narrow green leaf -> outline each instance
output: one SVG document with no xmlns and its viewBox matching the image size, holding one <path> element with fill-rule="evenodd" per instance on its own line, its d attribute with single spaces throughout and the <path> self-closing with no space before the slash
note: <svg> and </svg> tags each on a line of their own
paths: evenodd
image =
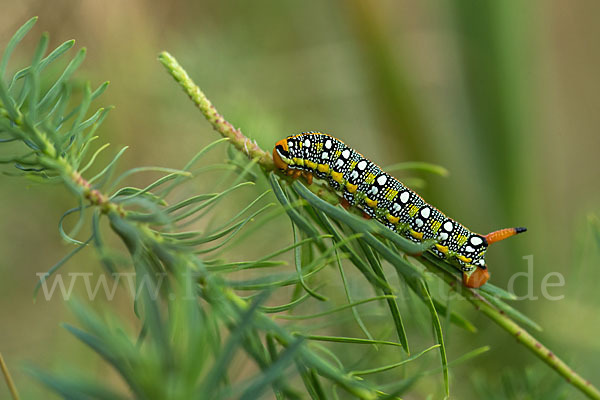
<svg viewBox="0 0 600 400">
<path fill-rule="evenodd" d="M 83 168 L 79 169 L 79 173 L 82 175 L 91 167 L 99 154 L 110 145 L 110 143 L 106 143 L 96 150 L 88 162 Z"/>
<path fill-rule="evenodd" d="M 487 292 L 480 291 L 480 295 L 481 295 L 493 305 L 498 308 L 501 312 L 518 321 L 519 321 L 528 326 L 539 331 L 543 330 L 541 326 L 531 319 L 522 313 L 496 297 L 487 293 Z"/>
<path fill-rule="evenodd" d="M 431 316 L 432 322 L 439 346 L 440 350 L 440 355 L 444 379 L 446 397 L 450 396 L 449 385 L 449 377 L 448 364 L 445 345 L 440 321 L 439 316 L 437 312 L 428 288 L 426 282 L 423 280 L 421 280 L 421 284 L 422 294 L 428 301 L 426 303 L 430 312 Z"/>
<path fill-rule="evenodd" d="M 60 378 L 49 374 L 37 368 L 31 367 L 27 367 L 25 371 L 46 386 L 66 399 L 85 399 L 108 400 L 124 400 L 127 398 L 107 388 L 105 383 L 100 384 L 92 381 L 86 381 L 83 377 L 76 376 L 65 378 Z"/>
<path fill-rule="evenodd" d="M 343 268 L 341 259 L 337 250 L 335 252 L 337 266 L 341 276 L 346 298 L 349 303 L 354 303 L 351 295 L 350 290 Z M 360 316 L 358 309 L 352 308 L 351 310 L 354 318 L 357 324 L 363 332 L 367 337 L 368 339 L 373 340 L 373 337 Z M 335 246 L 335 241 L 333 238 L 332 240 Z"/>
<path fill-rule="evenodd" d="M 377 301 L 395 297 L 393 296 L 383 295 L 381 296 L 376 296 L 369 298 L 357 301 L 353 303 L 342 305 L 323 312 L 306 315 L 278 315 L 273 318 L 291 320 L 300 320 L 317 318 L 330 315 L 344 310 L 350 308 L 370 302 Z"/>
<path fill-rule="evenodd" d="M 93 177 L 87 181 L 91 184 L 92 183 L 101 177 L 113 168 L 117 161 L 128 148 L 130 146 L 124 146 L 117 154 L 105 168 Z"/>
<path fill-rule="evenodd" d="M 282 375 L 287 367 L 293 362 L 297 355 L 299 349 L 302 344 L 302 340 L 300 339 L 292 343 L 278 356 L 277 361 L 273 363 L 270 367 L 261 374 L 260 378 L 253 380 L 251 384 L 243 394 L 241 395 L 240 400 L 251 400 L 258 399 L 263 392 L 265 391 L 266 387 L 272 383 Z"/>
<path fill-rule="evenodd" d="M 54 84 L 46 93 L 39 103 L 38 105 L 40 112 L 44 112 L 46 109 L 50 108 L 51 105 L 58 96 L 60 92 L 62 84 L 67 81 L 84 60 L 86 52 L 86 48 L 82 48 L 77 54 L 69 64 L 63 73 Z"/>
<path fill-rule="evenodd" d="M 400 362 L 380 367 L 366 370 L 351 371 L 350 374 L 355 376 L 358 375 L 366 375 L 383 372 L 393 369 L 406 364 L 415 360 L 419 358 L 426 353 L 432 350 L 440 347 L 440 344 L 436 344 Z"/>
<path fill-rule="evenodd" d="M 17 45 L 31 29 L 37 21 L 38 17 L 37 16 L 30 19 L 24 24 L 19 28 L 9 41 L 6 47 L 1 60 L 0 61 L 0 81 L 3 81 L 7 66 L 9 60 L 14 49 Z"/>
<path fill-rule="evenodd" d="M 290 219 L 304 232 L 313 238 L 322 250 L 324 247 L 323 243 L 318 238 L 319 234 L 313 226 L 303 217 L 296 211 L 294 206 L 289 201 L 282 189 L 275 174 L 270 174 L 269 179 L 274 193 L 276 197 L 283 206 Z"/>
<path fill-rule="evenodd" d="M 366 262 L 353 250 L 351 246 L 344 245 L 339 248 L 347 254 L 350 260 L 373 286 L 380 288 L 390 288 L 388 284 L 375 274 Z M 336 243 L 343 241 L 342 237 L 326 215 L 320 210 L 316 210 L 316 215 L 322 222 L 325 230 L 332 235 Z"/>
<path fill-rule="evenodd" d="M 238 311 L 237 319 L 229 337 L 217 360 L 215 362 L 207 376 L 203 379 L 199 393 L 208 392 L 219 386 L 225 376 L 227 368 L 246 331 L 250 328 L 257 310 L 261 304 L 267 298 L 268 292 L 264 292 L 248 306 L 246 310 L 242 311 Z"/>
<path fill-rule="evenodd" d="M 449 317 L 451 322 L 457 326 L 462 328 L 472 333 L 477 333 L 477 328 L 469 321 L 456 312 L 451 311 Z M 433 300 L 435 307 L 438 312 L 438 314 L 447 315 L 447 307 L 437 299 L 433 297 Z"/>
<path fill-rule="evenodd" d="M 294 247 L 294 254 L 295 266 L 297 274 L 300 284 L 304 289 L 308 293 L 313 297 L 321 301 L 328 301 L 327 297 L 324 296 L 311 289 L 303 279 L 302 268 L 301 252 L 302 246 Z M 294 241 L 296 244 L 299 240 L 296 230 L 295 226 L 292 222 L 292 228 Z"/>
<path fill-rule="evenodd" d="M 61 117 L 58 123 L 59 126 L 61 126 L 67 121 L 75 115 L 81 112 L 80 110 L 85 104 L 81 103 L 74 108 L 66 115 Z M 94 101 L 98 97 L 106 90 L 110 83 L 109 81 L 105 81 L 95 90 L 90 94 L 90 102 Z M 90 83 L 86 83 L 87 86 Z"/>
<path fill-rule="evenodd" d="M 309 340 L 321 341 L 330 342 L 341 343 L 364 344 L 374 344 L 387 345 L 401 347 L 403 346 L 399 343 L 394 342 L 379 340 L 369 339 L 349 337 L 328 336 L 314 335 L 308 335 L 298 334 L 301 336 Z"/>
<path fill-rule="evenodd" d="M 71 251 L 58 262 L 50 268 L 46 274 L 42 277 L 40 279 L 36 284 L 34 291 L 34 300 L 37 296 L 37 294 L 42 284 L 53 274 L 68 261 L 76 254 L 87 246 L 93 239 L 93 235 L 77 247 Z"/>
<path fill-rule="evenodd" d="M 290 310 L 302 303 L 306 300 L 311 297 L 309 293 L 305 293 L 305 294 L 291 302 L 282 305 L 276 306 L 268 306 L 270 307 L 265 306 L 261 307 L 261 311 L 267 313 L 276 313 Z M 316 289 L 317 289 L 325 285 L 323 284 L 320 285 L 318 285 Z"/>
<path fill-rule="evenodd" d="M 226 138 L 221 138 L 211 143 L 203 148 L 197 153 L 193 156 L 191 160 L 184 166 L 183 171 L 189 171 L 194 164 L 200 159 L 209 151 L 219 144 L 226 142 L 230 139 Z M 165 198 L 180 182 L 176 180 L 159 194 L 160 197 Z"/>
</svg>

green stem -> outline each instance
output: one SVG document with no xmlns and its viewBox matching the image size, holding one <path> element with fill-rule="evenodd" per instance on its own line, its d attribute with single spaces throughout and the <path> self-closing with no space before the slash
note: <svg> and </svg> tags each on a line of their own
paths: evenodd
<svg viewBox="0 0 600 400">
<path fill-rule="evenodd" d="M 264 168 L 271 170 L 275 168 L 271 154 L 263 150 L 253 141 L 245 136 L 240 129 L 236 128 L 224 118 L 215 108 L 210 101 L 179 64 L 176 59 L 167 52 L 161 52 L 158 57 L 160 62 L 166 67 L 169 72 L 184 90 L 190 98 L 200 110 L 204 116 L 213 127 L 217 131 L 224 137 L 229 138 L 231 142 L 236 148 L 244 153 L 251 159 L 258 159 L 258 163 Z"/>
<path fill-rule="evenodd" d="M 497 309 L 493 307 L 482 298 L 473 296 L 469 298 L 470 302 L 503 329 L 515 337 L 517 341 L 526 347 L 545 363 L 554 369 L 570 383 L 581 391 L 591 399 L 600 400 L 600 391 L 588 381 L 575 372 L 570 367 L 527 331 L 504 314 Z"/>
<path fill-rule="evenodd" d="M 591 399 L 600 400 L 600 391 L 587 380 L 582 377 L 574 371 L 563 361 L 525 329 L 515 322 L 499 309 L 495 307 L 479 294 L 477 289 L 471 289 L 463 286 L 460 282 L 460 278 L 455 275 L 451 274 L 441 267 L 437 266 L 437 262 L 443 262 L 428 256 L 425 264 L 435 273 L 439 276 L 449 285 L 455 288 L 464 297 L 478 310 L 482 312 L 490 319 L 506 331 L 516 338 L 516 340 L 527 348 L 545 363 L 554 369 L 570 383 Z"/>
<path fill-rule="evenodd" d="M 53 143 L 45 134 L 34 127 L 24 124 L 23 119 L 20 112 L 15 119 L 10 119 L 8 113 L 3 112 L 14 124 L 27 131 L 32 136 L 33 140 L 39 144 L 40 150 L 36 152 L 40 163 L 46 167 L 58 173 L 66 183 L 73 184 L 81 193 L 85 199 L 89 201 L 91 205 L 99 207 L 104 214 L 114 212 L 121 216 L 125 216 L 126 212 L 121 205 L 111 202 L 108 196 L 98 190 L 93 188 L 91 183 L 84 178 L 68 161 L 64 156 L 58 154 Z M 0 104 L 0 112 L 5 111 Z"/>
<path fill-rule="evenodd" d="M 276 170 L 271 153 L 263 150 L 253 141 L 245 136 L 240 129 L 236 128 L 219 113 L 211 102 L 172 55 L 165 51 L 159 54 L 158 59 L 165 67 L 169 73 L 183 89 L 216 131 L 220 133 L 223 137 L 228 138 L 237 149 L 245 154 L 251 159 L 256 159 L 258 164 L 266 171 Z M 308 186 L 311 191 L 330 203 L 335 204 L 339 203 L 339 197 L 327 187 L 325 183 L 316 182 Z"/>
<path fill-rule="evenodd" d="M 459 290 L 475 308 L 481 311 L 489 318 L 510 334 L 531 351 L 545 363 L 554 369 L 572 385 L 581 391 L 591 399 L 600 400 L 600 391 L 589 382 L 576 373 L 563 361 L 531 335 L 530 333 L 485 300 L 475 290 L 462 287 L 456 278 L 436 267 L 434 262 L 430 261 L 429 266 L 449 284 L 455 286 L 458 282 Z M 245 137 L 241 131 L 225 120 L 173 56 L 166 52 L 161 52 L 159 56 L 160 61 L 193 101 L 208 121 L 221 135 L 230 139 L 236 148 L 244 153 L 251 159 L 257 159 L 260 166 L 267 170 L 273 170 L 274 166 L 271 154 L 261 149 L 256 143 Z M 313 184 L 308 187 L 318 195 L 332 198 L 337 196 L 332 190 L 321 186 L 316 190 Z"/>
</svg>

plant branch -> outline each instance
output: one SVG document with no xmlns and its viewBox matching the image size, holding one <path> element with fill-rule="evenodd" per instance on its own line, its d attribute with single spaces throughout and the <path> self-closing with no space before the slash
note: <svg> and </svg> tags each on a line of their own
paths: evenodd
<svg viewBox="0 0 600 400">
<path fill-rule="evenodd" d="M 274 165 L 271 153 L 265 151 L 260 148 L 256 142 L 246 137 L 239 128 L 236 128 L 223 117 L 215 108 L 211 102 L 189 76 L 185 70 L 180 66 L 176 59 L 167 52 L 161 52 L 158 57 L 160 61 L 188 95 L 214 129 L 224 137 L 229 138 L 234 146 L 245 154 L 251 159 L 258 159 L 259 165 L 268 170 L 274 169 Z"/>
<path fill-rule="evenodd" d="M 477 289 L 473 289 L 467 288 L 460 284 L 460 279 L 446 271 L 446 269 L 439 266 L 439 261 L 432 257 L 426 256 L 427 264 L 433 266 L 432 270 L 445 281 L 449 285 L 456 288 L 462 296 L 466 298 L 476 309 L 482 312 L 494 322 L 517 339 L 517 341 L 526 347 L 545 363 L 554 369 L 572 385 L 576 387 L 590 398 L 596 400 L 600 400 L 600 391 L 587 380 L 582 377 L 574 371 L 563 361 L 539 341 L 530 333 L 510 318 L 502 311 L 495 307 L 483 297 L 479 294 Z"/>
<path fill-rule="evenodd" d="M 440 276 L 450 285 L 457 286 L 460 293 L 477 309 L 483 312 L 487 317 L 516 338 L 518 342 L 525 346 L 545 363 L 554 369 L 572 385 L 578 389 L 591 399 L 600 400 L 600 391 L 589 382 L 573 371 L 570 367 L 536 339 L 526 330 L 478 294 L 478 290 L 462 287 L 456 277 L 437 265 L 438 260 L 429 259 L 429 266 Z M 165 51 L 158 56 L 160 61 L 193 101 L 208 121 L 221 135 L 230 139 L 236 148 L 252 159 L 258 159 L 258 164 L 266 170 L 274 170 L 274 166 L 271 154 L 261 149 L 255 142 L 244 136 L 240 129 L 233 127 L 215 108 L 210 101 L 179 64 L 175 58 Z M 320 192 L 315 193 L 319 195 L 327 194 L 327 189 L 320 187 Z M 334 192 L 330 189 L 329 196 Z M 310 190 L 315 192 L 314 187 Z"/>
<path fill-rule="evenodd" d="M 15 400 L 19 400 L 20 398 L 16 387 L 10 373 L 1 353 L 0 354 L 0 369 L 1 369 L 8 388 L 10 392 L 13 399 Z"/>
</svg>

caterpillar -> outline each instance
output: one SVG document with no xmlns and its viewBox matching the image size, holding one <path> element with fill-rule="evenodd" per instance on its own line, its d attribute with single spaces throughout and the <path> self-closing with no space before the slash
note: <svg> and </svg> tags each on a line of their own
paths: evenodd
<svg viewBox="0 0 600 400">
<path fill-rule="evenodd" d="M 314 176 L 328 181 L 331 188 L 342 195 L 342 204 L 347 207 L 355 206 L 362 210 L 366 218 L 374 218 L 388 228 L 406 238 L 418 243 L 435 238 L 435 244 L 427 250 L 439 258 L 447 261 L 463 272 L 463 284 L 468 287 L 477 288 L 487 282 L 490 276 L 485 260 L 485 254 L 489 245 L 527 230 L 522 227 L 502 229 L 485 235 L 474 233 L 423 200 L 423 198 L 359 153 L 332 136 L 319 132 L 306 132 L 291 136 L 277 142 L 273 150 L 273 158 L 276 167 L 295 178 L 304 176 L 310 185 Z"/>
</svg>

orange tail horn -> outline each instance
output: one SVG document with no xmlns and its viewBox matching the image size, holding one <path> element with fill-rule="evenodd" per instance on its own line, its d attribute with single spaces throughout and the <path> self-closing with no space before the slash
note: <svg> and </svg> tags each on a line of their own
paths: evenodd
<svg viewBox="0 0 600 400">
<path fill-rule="evenodd" d="M 527 229 L 523 227 L 519 227 L 515 228 L 508 228 L 495 231 L 484 236 L 488 244 L 489 245 L 496 242 L 503 240 L 507 238 L 526 231 Z"/>
</svg>

